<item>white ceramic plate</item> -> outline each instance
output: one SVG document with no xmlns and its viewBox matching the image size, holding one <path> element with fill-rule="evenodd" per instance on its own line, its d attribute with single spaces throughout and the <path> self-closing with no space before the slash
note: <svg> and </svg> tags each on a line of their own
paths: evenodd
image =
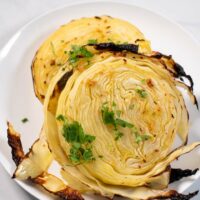
<svg viewBox="0 0 200 200">
<path fill-rule="evenodd" d="M 34 94 L 31 75 L 31 62 L 36 51 L 44 39 L 51 33 L 61 25 L 68 22 L 73 19 L 82 17 L 100 15 L 109 15 L 130 21 L 138 27 L 152 43 L 153 49 L 168 54 L 172 54 L 175 60 L 184 66 L 187 73 L 192 75 L 195 85 L 195 92 L 199 100 L 200 96 L 200 80 L 199 76 L 200 72 L 199 63 L 200 47 L 181 27 L 167 19 L 150 11 L 131 5 L 110 2 L 106 2 L 84 3 L 69 4 L 65 7 L 57 9 L 42 16 L 31 22 L 17 32 L 10 40 L 0 53 L 0 89 L 1 93 L 0 98 L 0 160 L 7 171 L 12 174 L 15 168 L 15 166 L 11 158 L 10 149 L 7 144 L 6 131 L 6 121 L 8 120 L 13 123 L 15 127 L 21 134 L 22 138 L 22 142 L 26 151 L 36 139 L 40 131 L 43 120 L 42 106 L 37 99 Z M 200 115 L 186 97 L 186 102 L 190 112 L 190 121 L 191 125 L 189 141 L 200 140 Z M 198 149 L 185 156 L 172 164 L 183 168 L 195 168 L 200 167 L 200 152 Z M 187 178 L 175 184 L 170 185 L 171 188 L 178 189 L 179 192 L 190 191 L 200 182 L 200 172 L 191 178 Z M 33 187 L 27 183 L 23 182 L 17 181 L 22 187 L 37 198 L 45 200 L 53 199 L 53 197 L 41 190 Z M 26 116 L 30 121 L 24 125 L 20 120 Z"/>
</svg>

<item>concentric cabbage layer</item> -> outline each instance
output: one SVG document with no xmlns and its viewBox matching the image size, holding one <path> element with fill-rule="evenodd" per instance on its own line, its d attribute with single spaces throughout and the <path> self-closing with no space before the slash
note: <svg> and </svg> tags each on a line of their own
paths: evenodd
<svg viewBox="0 0 200 200">
<path fill-rule="evenodd" d="M 34 87 L 36 95 L 42 103 L 45 97 L 46 91 L 51 80 L 54 75 L 58 72 L 59 68 L 67 62 L 68 58 L 68 53 L 70 50 L 72 45 L 83 45 L 87 44 L 90 40 L 94 40 L 98 42 L 109 42 L 111 41 L 117 43 L 131 43 L 139 45 L 139 51 L 142 53 L 150 53 L 151 51 L 149 42 L 145 39 L 143 35 L 138 28 L 131 24 L 126 21 L 120 19 L 114 18 L 107 16 L 103 16 L 99 17 L 83 18 L 74 20 L 62 26 L 49 37 L 42 45 L 37 52 L 34 59 L 32 67 L 32 73 L 34 81 Z"/>
<path fill-rule="evenodd" d="M 64 71 L 54 77 L 49 87 L 45 101 L 45 129 L 50 147 L 56 159 L 61 165 L 63 170 L 62 173 L 71 186 L 82 191 L 94 191 L 110 197 L 116 194 L 134 199 L 145 199 L 159 195 L 166 195 L 165 192 L 158 190 L 168 186 L 170 173 L 167 169 L 171 162 L 182 154 L 186 153 L 196 147 L 200 143 L 195 143 L 189 146 L 184 146 L 172 151 L 174 140 L 177 132 L 185 145 L 188 132 L 188 116 L 182 95 L 176 87 L 178 83 L 166 68 L 161 60 L 145 56 L 133 54 L 117 55 L 109 52 L 106 56 L 98 55 L 95 62 L 83 71 L 75 70 L 68 80 L 59 98 L 55 116 L 47 109 L 51 100 L 51 96 L 58 81 L 64 75 Z M 82 126 L 85 132 L 90 134 L 96 137 L 92 149 L 95 159 L 94 161 L 88 162 L 73 166 L 69 158 L 71 144 L 66 141 L 63 135 L 63 124 L 55 118 L 59 115 L 64 115 L 69 122 L 78 121 Z M 122 119 L 134 125 L 141 135 L 148 135 L 149 139 L 141 142 L 136 142 L 136 137 L 129 128 L 119 128 L 123 135 L 119 140 L 115 140 L 113 127 L 105 124 L 102 118 L 102 105 L 106 104 L 111 108 L 114 101 L 116 110 L 120 110 Z M 145 91 L 146 95 L 142 96 L 138 91 Z"/>
</svg>

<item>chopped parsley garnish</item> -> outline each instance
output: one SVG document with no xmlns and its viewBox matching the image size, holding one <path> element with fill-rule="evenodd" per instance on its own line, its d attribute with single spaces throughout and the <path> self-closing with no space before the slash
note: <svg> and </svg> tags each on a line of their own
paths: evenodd
<svg viewBox="0 0 200 200">
<path fill-rule="evenodd" d="M 89 58 L 93 57 L 93 54 L 84 47 L 83 46 L 73 45 L 72 48 L 69 53 L 69 60 L 68 58 L 69 63 L 73 65 L 74 64 L 78 62 L 80 58 Z"/>
<path fill-rule="evenodd" d="M 112 102 L 112 106 L 115 107 L 116 107 L 116 103 L 114 102 Z"/>
<path fill-rule="evenodd" d="M 25 123 L 29 121 L 28 118 L 24 118 L 21 120 L 23 124 L 24 123 Z"/>
<path fill-rule="evenodd" d="M 116 118 L 116 124 L 120 126 L 126 128 L 124 127 L 131 128 L 134 126 L 134 125 L 130 123 L 119 118 Z"/>
<path fill-rule="evenodd" d="M 71 146 L 69 157 L 72 163 L 75 164 L 79 164 L 82 162 L 80 161 L 85 162 L 86 162 L 90 161 L 95 160 L 95 159 L 92 152 L 91 148 L 82 148 L 81 145 L 76 145 L 72 144 L 72 148 Z"/>
<path fill-rule="evenodd" d="M 73 164 L 79 164 L 81 163 L 90 161 L 95 160 L 95 159 L 92 152 L 92 143 L 95 139 L 95 136 L 90 135 L 85 133 L 80 123 L 76 121 L 72 122 L 73 123 L 68 123 L 66 118 L 62 115 L 58 115 L 60 116 L 57 116 L 57 120 L 63 122 L 62 132 L 63 136 L 67 142 L 71 144 L 70 152 L 69 154 L 69 158 Z"/>
<path fill-rule="evenodd" d="M 147 96 L 147 92 L 143 89 L 136 89 L 136 92 L 141 96 L 139 97 L 146 98 Z"/>
<path fill-rule="evenodd" d="M 121 114 L 121 111 L 117 110 L 116 113 L 111 109 L 110 110 L 107 104 L 108 103 L 104 103 L 102 106 L 101 110 L 102 116 L 102 117 L 104 124 L 108 125 L 112 125 L 114 126 L 115 136 L 115 140 L 117 140 L 123 136 L 123 133 L 118 130 L 118 127 L 129 128 L 135 127 L 134 126 L 134 125 L 120 118 L 119 118 Z M 116 103 L 114 101 L 112 104 L 112 107 L 116 107 Z M 116 114 L 117 116 L 117 117 L 115 116 Z"/>
<path fill-rule="evenodd" d="M 147 141 L 146 140 L 150 139 L 150 136 L 145 134 L 143 135 L 137 133 L 135 134 L 136 142 L 139 143 L 143 141 Z"/>
<path fill-rule="evenodd" d="M 115 133 L 115 140 L 116 140 L 120 139 L 123 135 L 123 133 L 117 130 Z"/>
<path fill-rule="evenodd" d="M 55 49 L 53 42 L 50 43 L 53 55 L 56 56 Z"/>
<path fill-rule="evenodd" d="M 151 136 L 146 134 L 139 134 L 139 131 L 138 130 L 135 126 L 131 128 L 132 132 L 135 136 L 135 140 L 138 145 L 139 143 L 147 140 L 151 138 Z"/>
<path fill-rule="evenodd" d="M 88 39 L 88 44 L 97 44 L 97 39 L 90 39 L 89 41 Z"/>
<path fill-rule="evenodd" d="M 55 118 L 59 121 L 61 121 L 65 122 L 66 120 L 66 119 L 63 115 L 59 115 Z"/>
<path fill-rule="evenodd" d="M 116 113 L 117 117 L 120 117 L 122 112 L 121 110 L 116 110 Z"/>
<path fill-rule="evenodd" d="M 115 115 L 114 111 L 108 109 L 110 108 L 107 106 L 103 105 L 101 111 L 102 113 L 102 117 L 104 124 L 109 124 L 114 126 L 115 127 L 116 127 L 115 116 Z"/>
<path fill-rule="evenodd" d="M 145 134 L 139 134 L 139 132 L 137 128 L 132 124 L 120 118 L 121 110 L 119 115 L 119 110 L 116 110 L 116 112 L 108 107 L 108 103 L 104 103 L 102 106 L 101 111 L 102 117 L 104 124 L 109 125 L 113 125 L 115 134 L 115 140 L 117 140 L 121 138 L 124 134 L 117 128 L 121 127 L 123 128 L 127 128 L 131 129 L 132 134 L 136 135 L 135 136 L 135 142 L 139 144 L 140 142 L 148 140 L 150 137 L 149 135 Z M 115 107 L 117 105 L 112 103 L 112 108 Z M 117 117 L 115 116 L 116 114 L 117 116 Z"/>
</svg>

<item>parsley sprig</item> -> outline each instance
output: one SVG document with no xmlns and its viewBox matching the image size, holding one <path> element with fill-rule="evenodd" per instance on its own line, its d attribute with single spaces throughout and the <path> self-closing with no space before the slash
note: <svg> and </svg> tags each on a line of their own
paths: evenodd
<svg viewBox="0 0 200 200">
<path fill-rule="evenodd" d="M 69 52 L 69 58 L 68 60 L 71 65 L 72 65 L 76 64 L 79 60 L 81 58 L 89 58 L 93 57 L 93 54 L 84 47 L 85 46 L 72 45 L 72 47 L 70 51 Z"/>
<path fill-rule="evenodd" d="M 70 161 L 71 159 L 72 164 L 79 164 L 81 163 L 90 161 L 95 160 L 92 150 L 92 143 L 95 139 L 95 136 L 90 135 L 85 133 L 80 123 L 76 121 L 72 122 L 73 123 L 68 123 L 66 118 L 62 115 L 58 115 L 57 118 L 57 120 L 61 121 L 63 123 L 62 132 L 63 136 L 67 142 L 71 144 L 71 146 L 69 156 Z"/>
<path fill-rule="evenodd" d="M 23 123 L 25 123 L 29 121 L 28 118 L 24 118 L 20 121 Z"/>
<path fill-rule="evenodd" d="M 50 42 L 52 53 L 56 58 L 55 48 L 53 42 Z"/>
<path fill-rule="evenodd" d="M 147 92 L 143 89 L 136 89 L 136 92 L 141 96 L 139 97 L 146 98 L 147 96 Z"/>
<path fill-rule="evenodd" d="M 131 131 L 135 136 L 135 142 L 139 144 L 140 142 L 148 140 L 150 137 L 149 135 L 145 134 L 139 134 L 139 132 L 138 130 L 133 124 L 126 121 L 120 118 L 121 113 L 122 112 L 118 110 L 117 109 L 115 113 L 113 108 L 117 107 L 116 106 L 116 103 L 113 102 L 112 105 L 112 109 L 108 107 L 108 103 L 107 102 L 103 104 L 101 110 L 102 117 L 104 124 L 108 125 L 112 125 L 114 128 L 115 136 L 115 140 L 117 140 L 123 136 L 124 134 L 117 128 L 121 127 L 123 128 L 127 128 L 131 129 Z"/>
<path fill-rule="evenodd" d="M 104 103 L 101 109 L 102 117 L 104 124 L 108 125 L 112 125 L 114 126 L 115 136 L 115 140 L 117 140 L 123 136 L 123 133 L 118 130 L 118 127 L 129 128 L 133 128 L 134 126 L 134 125 L 120 118 L 121 112 L 122 111 L 117 110 L 115 113 L 114 110 L 109 108 L 107 103 Z M 113 101 L 112 105 L 112 109 L 114 107 L 116 107 L 116 105 Z M 117 118 L 116 116 L 117 114 Z"/>
<path fill-rule="evenodd" d="M 136 132 L 135 137 L 137 139 L 135 139 L 137 143 L 139 143 L 143 141 L 145 141 L 151 138 L 149 135 L 145 134 L 142 135 L 137 133 Z"/>
<path fill-rule="evenodd" d="M 88 39 L 88 44 L 97 44 L 97 39 L 90 39 L 89 41 Z"/>
<path fill-rule="evenodd" d="M 134 126 L 132 129 L 132 133 L 135 135 L 135 139 L 136 143 L 138 143 L 139 145 L 139 143 L 147 140 L 151 138 L 151 136 L 147 134 L 140 134 L 138 129 L 136 129 L 138 128 Z"/>
</svg>

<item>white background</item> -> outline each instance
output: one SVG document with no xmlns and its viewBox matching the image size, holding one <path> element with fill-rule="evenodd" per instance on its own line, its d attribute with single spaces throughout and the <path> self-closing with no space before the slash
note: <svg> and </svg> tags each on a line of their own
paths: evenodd
<svg viewBox="0 0 200 200">
<path fill-rule="evenodd" d="M 3 46 L 16 31 L 28 22 L 39 15 L 43 13 L 66 4 L 73 1 L 69 0 L 0 0 L 0 48 L 4 47 Z M 166 16 L 172 19 L 180 24 L 187 30 L 195 37 L 200 41 L 200 0 L 124 0 L 124 2 L 131 2 L 139 6 L 150 9 L 156 12 Z M 0 178 L 1 182 L 0 189 L 0 200 L 13 200 L 11 199 L 20 200 L 36 200 L 32 197 L 22 189 L 13 181 L 0 164 Z"/>
</svg>

